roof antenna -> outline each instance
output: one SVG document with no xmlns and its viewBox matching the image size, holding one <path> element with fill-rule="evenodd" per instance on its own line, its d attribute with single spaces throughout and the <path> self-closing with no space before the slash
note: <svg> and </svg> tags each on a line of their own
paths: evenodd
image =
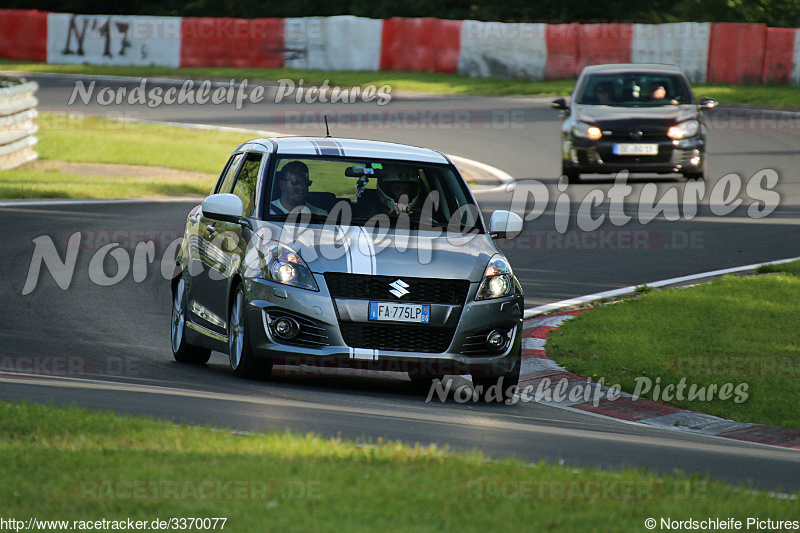
<svg viewBox="0 0 800 533">
<path fill-rule="evenodd" d="M 326 138 L 327 138 L 331 137 L 328 124 L 327 117 L 326 115 L 323 115 L 324 121 L 325 119 L 326 133 Z"/>
</svg>

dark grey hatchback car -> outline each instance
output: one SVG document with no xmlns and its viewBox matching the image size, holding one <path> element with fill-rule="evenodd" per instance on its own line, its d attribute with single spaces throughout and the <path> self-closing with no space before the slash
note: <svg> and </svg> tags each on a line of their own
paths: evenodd
<svg viewBox="0 0 800 533">
<path fill-rule="evenodd" d="M 424 383 L 448 374 L 472 374 L 474 384 L 488 388 L 500 382 L 504 397 L 512 396 L 519 378 L 523 307 L 523 293 L 510 265 L 492 241 L 522 230 L 522 218 L 508 211 L 496 210 L 487 226 L 466 183 L 448 157 L 437 151 L 397 144 L 351 139 L 287 137 L 251 140 L 235 149 L 211 196 L 189 213 L 172 286 L 172 350 L 177 361 L 204 364 L 213 349 L 228 355 L 232 372 L 239 377 L 267 377 L 273 364 L 310 365 L 407 372 L 412 380 Z"/>
<path fill-rule="evenodd" d="M 709 98 L 696 100 L 688 80 L 679 68 L 667 65 L 641 64 L 607 64 L 586 67 L 579 76 L 569 104 L 564 98 L 554 99 L 552 107 L 563 111 L 563 122 L 561 127 L 562 173 L 571 182 L 579 182 L 582 173 L 614 173 L 625 170 L 631 173 L 680 173 L 690 179 L 704 179 L 706 170 L 706 142 L 707 130 L 704 111 L 717 105 L 716 100 Z"/>
</svg>

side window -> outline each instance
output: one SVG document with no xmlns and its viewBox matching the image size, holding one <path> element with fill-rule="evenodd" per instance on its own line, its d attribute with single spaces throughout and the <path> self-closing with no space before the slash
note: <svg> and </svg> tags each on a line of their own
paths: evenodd
<svg viewBox="0 0 800 533">
<path fill-rule="evenodd" d="M 245 158 L 238 176 L 238 178 L 232 192 L 241 198 L 244 208 L 244 216 L 251 216 L 253 212 L 255 205 L 256 188 L 259 169 L 263 158 L 263 154 L 252 153 L 248 153 Z"/>
<path fill-rule="evenodd" d="M 241 152 L 232 157 L 225 172 L 217 186 L 214 192 L 217 193 L 230 193 L 232 189 L 234 179 L 243 155 Z"/>
</svg>

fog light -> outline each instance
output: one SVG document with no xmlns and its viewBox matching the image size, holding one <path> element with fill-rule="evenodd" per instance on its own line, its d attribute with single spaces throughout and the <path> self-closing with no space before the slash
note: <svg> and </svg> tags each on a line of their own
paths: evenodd
<svg viewBox="0 0 800 533">
<path fill-rule="evenodd" d="M 508 338 L 507 333 L 501 330 L 494 330 L 487 335 L 486 342 L 490 349 L 496 352 L 500 352 L 504 350 L 507 344 Z"/>
<path fill-rule="evenodd" d="M 284 339 L 290 339 L 296 336 L 299 331 L 299 324 L 294 319 L 287 317 L 281 317 L 276 319 L 272 325 L 273 332 L 278 337 Z"/>
<path fill-rule="evenodd" d="M 692 157 L 690 160 L 690 164 L 694 166 L 698 166 L 700 162 L 700 157 Z"/>
</svg>

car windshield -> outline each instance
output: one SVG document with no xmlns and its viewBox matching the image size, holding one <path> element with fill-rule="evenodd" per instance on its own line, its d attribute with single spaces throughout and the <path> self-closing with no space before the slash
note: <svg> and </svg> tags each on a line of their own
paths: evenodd
<svg viewBox="0 0 800 533">
<path fill-rule="evenodd" d="M 577 100 L 579 104 L 616 106 L 617 107 L 648 107 L 687 104 L 692 103 L 691 93 L 687 82 L 683 76 L 677 74 L 657 73 L 632 73 L 598 74 L 587 76 L 584 80 Z"/>
<path fill-rule="evenodd" d="M 431 163 L 370 159 L 283 156 L 275 159 L 266 187 L 264 218 L 278 222 L 305 216 L 312 223 L 324 223 L 365 226 L 378 224 L 383 227 L 404 227 L 415 229 L 430 227 L 447 228 L 451 231 L 482 230 L 478 210 L 462 180 L 450 166 Z"/>
</svg>

